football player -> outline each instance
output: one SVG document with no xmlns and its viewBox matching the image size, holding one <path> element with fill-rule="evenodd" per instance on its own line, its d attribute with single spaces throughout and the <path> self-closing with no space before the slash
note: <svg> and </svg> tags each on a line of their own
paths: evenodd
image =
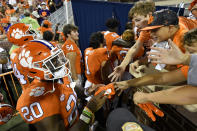
<svg viewBox="0 0 197 131">
<path fill-rule="evenodd" d="M 75 81 L 78 86 L 82 86 L 82 68 L 81 70 L 82 62 L 82 55 L 80 50 L 77 44 L 75 43 L 77 42 L 79 38 L 78 27 L 75 26 L 70 24 L 68 24 L 64 26 L 63 31 L 64 34 L 66 38 L 66 42 L 63 44 L 62 49 L 63 50 L 66 57 L 70 60 L 71 66 L 72 79 Z"/>
<path fill-rule="evenodd" d="M 110 53 L 106 48 L 102 48 L 104 44 L 104 37 L 102 33 L 100 32 L 96 32 L 92 34 L 90 38 L 90 44 L 89 48 L 86 49 L 84 54 L 85 66 L 85 74 L 87 79 L 85 85 L 85 89 L 89 89 L 91 87 L 97 84 L 104 84 L 106 80 L 104 74 L 107 74 L 107 72 L 104 73 L 103 68 L 106 64 L 109 64 L 109 67 L 111 63 L 106 62 L 109 60 Z M 87 90 L 85 90 L 86 94 L 88 93 Z"/>
<path fill-rule="evenodd" d="M 113 18 L 109 18 L 106 22 L 105 25 L 107 26 L 108 30 L 106 31 L 102 31 L 102 33 L 103 33 L 106 45 L 106 47 L 108 50 L 109 51 L 111 50 L 113 45 L 124 46 L 129 46 L 129 44 L 121 39 L 121 37 L 117 34 L 119 25 L 120 24 L 118 20 Z"/>
<path fill-rule="evenodd" d="M 69 78 L 70 73 L 69 66 L 69 61 L 64 55 L 63 51 L 54 45 L 49 42 L 42 40 L 34 40 L 25 44 L 20 48 L 19 55 L 19 63 L 22 67 L 27 77 L 32 79 L 36 79 L 40 80 L 31 82 L 27 88 L 23 92 L 19 98 L 17 104 L 17 109 L 22 117 L 27 123 L 35 125 L 38 131 L 41 130 L 53 131 L 60 130 L 65 130 L 71 127 L 77 120 L 79 115 L 77 109 L 77 97 Z M 93 120 L 93 113 L 101 107 L 104 102 L 105 97 L 103 97 L 103 92 L 102 94 L 91 100 L 84 109 L 79 121 L 77 123 L 73 128 L 78 128 L 76 129 L 84 128 L 88 128 L 88 124 L 90 124 Z M 60 80 L 64 78 L 67 77 L 67 81 Z M 80 124 L 80 128 L 78 127 Z"/>
</svg>

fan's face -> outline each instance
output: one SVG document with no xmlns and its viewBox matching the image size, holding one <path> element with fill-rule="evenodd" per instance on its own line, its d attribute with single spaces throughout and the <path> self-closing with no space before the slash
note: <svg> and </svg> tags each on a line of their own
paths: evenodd
<svg viewBox="0 0 197 131">
<path fill-rule="evenodd" d="M 161 27 L 156 29 L 150 30 L 151 32 L 151 37 L 154 41 L 155 42 L 159 42 L 157 43 L 168 40 L 170 38 L 169 33 L 170 35 L 169 31 L 169 27 L 167 26 L 163 26 L 165 27 Z"/>
<path fill-rule="evenodd" d="M 134 22 L 136 27 L 139 29 L 141 29 L 147 26 L 148 26 L 148 22 L 149 16 L 148 15 L 146 16 L 134 14 L 133 21 Z"/>
</svg>

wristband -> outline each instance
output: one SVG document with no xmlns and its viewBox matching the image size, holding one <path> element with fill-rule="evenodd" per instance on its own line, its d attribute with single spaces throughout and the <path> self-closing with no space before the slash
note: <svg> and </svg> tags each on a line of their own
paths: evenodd
<svg viewBox="0 0 197 131">
<path fill-rule="evenodd" d="M 94 113 L 87 107 L 85 107 L 84 110 L 85 111 L 89 112 L 93 117 Z"/>
<path fill-rule="evenodd" d="M 83 109 L 82 114 L 88 116 L 90 118 L 92 118 L 92 114 L 91 113 L 84 110 Z"/>
<path fill-rule="evenodd" d="M 88 124 L 90 123 L 90 118 L 86 117 L 85 115 L 81 114 L 80 116 L 80 120 L 84 121 L 87 125 Z"/>
</svg>

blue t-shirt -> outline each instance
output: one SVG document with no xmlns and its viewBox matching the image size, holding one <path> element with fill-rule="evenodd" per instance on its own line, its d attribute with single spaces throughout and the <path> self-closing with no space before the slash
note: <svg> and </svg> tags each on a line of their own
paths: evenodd
<svg viewBox="0 0 197 131">
<path fill-rule="evenodd" d="M 39 11 L 39 15 L 44 16 L 42 17 L 46 17 L 50 16 L 50 11 L 46 9 L 42 9 Z"/>
</svg>

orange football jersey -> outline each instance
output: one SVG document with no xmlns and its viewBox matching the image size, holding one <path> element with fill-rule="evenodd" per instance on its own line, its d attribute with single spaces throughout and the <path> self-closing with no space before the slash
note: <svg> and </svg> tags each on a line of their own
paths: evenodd
<svg viewBox="0 0 197 131">
<path fill-rule="evenodd" d="M 125 56 L 126 56 L 126 55 L 130 48 L 125 48 L 120 46 L 114 45 L 112 48 L 112 52 L 115 53 L 118 59 L 118 60 L 123 61 Z M 141 47 L 139 52 L 138 53 L 134 58 L 134 60 L 140 57 L 144 54 L 144 49 L 145 48 Z"/>
<path fill-rule="evenodd" d="M 185 48 L 183 46 L 183 37 L 185 33 L 192 29 L 197 28 L 197 21 L 196 21 L 189 19 L 188 19 L 184 17 L 179 17 L 179 30 L 174 34 L 173 41 L 183 52 L 185 52 Z"/>
<path fill-rule="evenodd" d="M 23 91 L 23 92 L 19 98 L 17 104 L 17 109 L 24 120 L 28 123 L 33 124 L 42 120 L 47 117 L 48 117 L 52 116 L 56 114 L 60 114 L 62 117 L 64 121 L 66 127 L 73 124 L 76 119 L 78 115 L 77 109 L 76 106 L 76 100 L 77 98 L 75 93 L 68 83 L 63 84 L 55 83 L 47 81 L 45 82 L 32 82 L 27 89 Z"/>
<path fill-rule="evenodd" d="M 98 49 L 94 49 L 90 50 L 91 49 L 86 49 L 85 52 L 86 52 L 84 58 L 85 56 L 85 69 L 86 67 L 85 73 L 87 80 L 95 84 L 99 84 L 102 83 L 101 78 L 101 76 L 100 71 L 102 62 L 107 61 L 109 59 L 108 52 L 106 48 L 96 48 Z M 90 51 L 87 51 L 88 50 Z"/>
<path fill-rule="evenodd" d="M 115 53 L 118 58 L 118 60 L 122 61 L 126 55 L 128 51 L 130 48 L 126 48 L 119 46 L 114 45 L 112 48 L 112 52 Z"/>
<path fill-rule="evenodd" d="M 63 44 L 62 49 L 64 52 L 65 56 L 67 55 L 65 54 L 72 52 L 76 52 L 76 54 L 77 54 L 75 63 L 76 71 L 77 74 L 81 74 L 82 70 L 81 71 L 82 59 L 82 55 L 80 50 L 77 45 L 77 44 L 70 40 L 65 40 L 67 41 Z"/>
<path fill-rule="evenodd" d="M 101 32 L 104 34 L 104 38 L 106 42 L 107 49 L 110 50 L 111 50 L 112 46 L 112 42 L 118 39 L 119 38 L 121 37 L 115 32 L 105 31 Z"/>
<path fill-rule="evenodd" d="M 24 71 L 22 67 L 19 63 L 20 59 L 19 61 L 19 56 L 17 55 L 19 55 L 18 51 L 19 53 L 19 48 L 17 48 L 13 50 L 10 56 L 11 64 L 14 74 L 18 79 L 21 85 L 23 90 L 27 88 L 29 85 L 29 81 L 27 76 L 23 74 L 24 72 Z"/>
</svg>

